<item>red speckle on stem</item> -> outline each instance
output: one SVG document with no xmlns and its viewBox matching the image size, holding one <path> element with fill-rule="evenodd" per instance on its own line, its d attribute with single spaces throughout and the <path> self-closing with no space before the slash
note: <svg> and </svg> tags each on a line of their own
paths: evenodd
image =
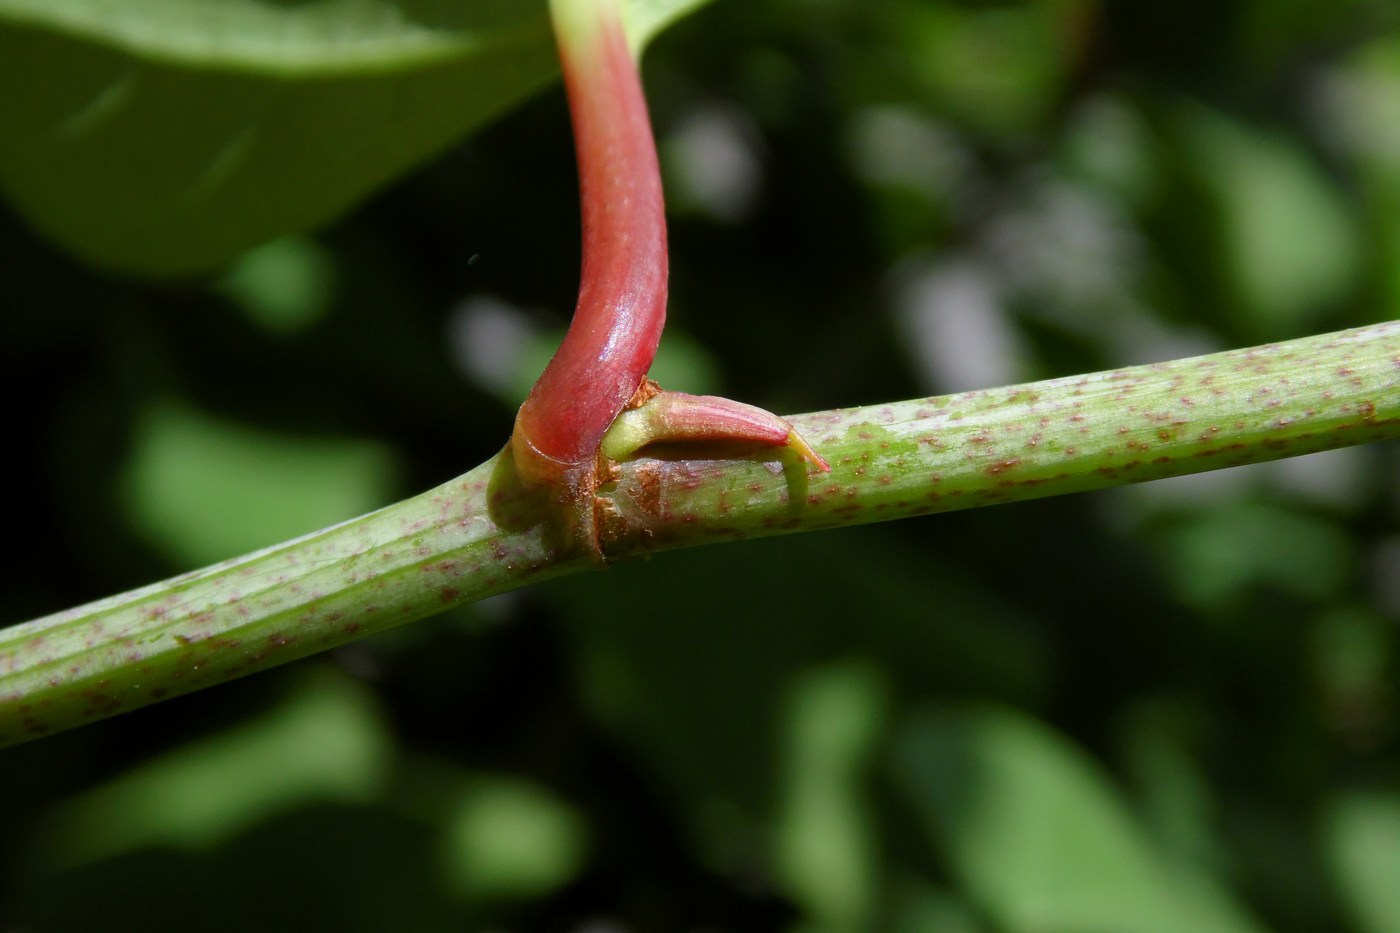
<svg viewBox="0 0 1400 933">
<path fill-rule="evenodd" d="M 985 468 L 986 474 L 990 476 L 998 476 L 1015 468 L 1022 462 L 1020 458 L 1010 458 L 991 464 Z"/>
</svg>

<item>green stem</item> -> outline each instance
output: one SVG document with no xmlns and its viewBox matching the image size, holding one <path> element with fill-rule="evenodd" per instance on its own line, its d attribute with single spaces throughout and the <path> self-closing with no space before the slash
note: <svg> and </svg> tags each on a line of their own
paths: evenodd
<svg viewBox="0 0 1400 933">
<path fill-rule="evenodd" d="M 714 541 L 877 521 L 1100 488 L 1400 437 L 1400 322 L 1386 324 L 1203 357 L 950 396 L 796 416 L 791 421 L 831 463 L 831 473 L 811 478 L 793 453 L 785 463 L 738 459 L 662 459 L 663 451 L 625 463 L 602 489 L 602 547 L 611 560 Z M 277 665 L 479 598 L 596 565 L 571 551 L 516 479 L 505 452 L 461 477 L 414 498 L 297 540 L 82 607 L 0 631 L 0 745 L 15 743 Z"/>
</svg>

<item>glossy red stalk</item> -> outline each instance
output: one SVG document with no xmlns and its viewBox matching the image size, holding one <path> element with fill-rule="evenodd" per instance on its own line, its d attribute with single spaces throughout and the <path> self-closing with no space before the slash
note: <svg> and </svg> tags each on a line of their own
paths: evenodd
<svg viewBox="0 0 1400 933">
<path fill-rule="evenodd" d="M 512 440 L 514 459 L 526 482 L 558 486 L 581 482 L 592 470 L 603 435 L 641 385 L 655 355 L 665 320 L 668 263 L 664 207 L 654 140 L 636 66 L 628 46 L 615 0 L 553 0 L 551 5 L 574 129 L 581 190 L 583 257 L 580 292 L 572 324 L 562 344 L 519 411 Z"/>
<path fill-rule="evenodd" d="M 601 560 L 602 551 L 597 532 L 598 484 L 610 464 L 656 442 L 739 444 L 790 448 L 822 472 L 830 466 L 800 438 L 789 423 L 762 410 L 726 399 L 666 393 L 646 378 L 664 327 L 667 295 L 667 248 L 664 208 L 657 157 L 638 72 L 626 39 L 617 0 L 551 0 L 550 5 L 573 122 L 581 188 L 583 257 L 579 299 L 569 332 L 517 415 L 510 448 L 516 473 L 525 488 L 548 492 L 565 524 L 566 537 Z M 620 414 L 630 408 L 639 416 L 609 435 Z"/>
</svg>

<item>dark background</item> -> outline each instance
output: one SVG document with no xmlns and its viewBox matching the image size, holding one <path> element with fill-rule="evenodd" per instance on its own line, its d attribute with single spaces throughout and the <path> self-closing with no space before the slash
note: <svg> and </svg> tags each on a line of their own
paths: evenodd
<svg viewBox="0 0 1400 933">
<path fill-rule="evenodd" d="M 338 930 L 1400 930 L 1400 751 L 1396 697 L 1400 562 L 1395 448 L 1387 445 L 1089 495 L 672 554 L 496 598 L 273 672 L 0 753 L 0 931 L 317 929 Z M 671 388 L 719 392 L 785 413 L 864 404 L 1164 359 L 1389 320 L 1400 306 L 1400 33 L 1393 4 L 1344 0 L 1166 3 L 718 0 L 660 37 L 644 63 L 672 216 L 672 310 L 659 375 Z M 567 109 L 554 88 L 314 235 L 269 244 L 207 279 L 147 284 L 77 266 L 0 209 L 0 369 L 11 533 L 0 624 L 16 623 L 304 532 L 441 483 L 494 454 L 571 309 L 577 274 L 577 203 Z"/>
</svg>

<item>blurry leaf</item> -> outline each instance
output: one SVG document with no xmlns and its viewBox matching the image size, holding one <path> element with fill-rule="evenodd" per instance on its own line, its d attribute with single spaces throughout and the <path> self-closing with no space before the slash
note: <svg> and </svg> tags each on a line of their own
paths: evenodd
<svg viewBox="0 0 1400 933">
<path fill-rule="evenodd" d="M 1379 256 L 1378 263 L 1382 271 L 1379 282 L 1385 303 L 1378 309 L 1377 318 L 1400 319 L 1400 184 L 1397 184 L 1394 206 L 1385 212 L 1381 221 L 1384 225 L 1384 229 L 1377 231 L 1376 249 Z"/>
<path fill-rule="evenodd" d="M 890 927 L 893 933 L 979 933 L 986 928 L 977 921 L 968 906 L 947 893 L 920 884 L 912 889 L 900 892 L 894 902 Z"/>
<path fill-rule="evenodd" d="M 958 568 L 930 564 L 924 555 L 903 553 L 875 529 L 851 529 L 824 535 L 748 542 L 657 556 L 645 564 L 621 564 L 604 575 L 577 576 L 548 584 L 540 590 L 570 623 L 584 690 L 595 716 L 635 749 L 688 821 L 703 858 L 714 867 L 738 872 L 769 854 L 758 846 L 768 838 L 779 777 L 791 773 L 790 747 L 783 744 L 782 711 L 793 682 L 835 658 L 861 657 L 876 665 L 893 692 L 961 692 L 1020 699 L 1040 694 L 1049 668 L 1046 646 L 1012 608 Z"/>
<path fill-rule="evenodd" d="M 1377 254 L 1375 262 L 1386 304 L 1376 310 L 1375 319 L 1400 318 L 1400 121 L 1394 118 L 1400 111 L 1400 33 L 1391 32 L 1376 36 L 1359 48 L 1345 64 L 1335 70 L 1323 87 L 1327 129 L 1350 155 L 1364 184 L 1363 190 Z"/>
<path fill-rule="evenodd" d="M 884 688 L 877 671 L 863 665 L 854 664 L 809 672 L 794 685 L 789 702 L 788 747 L 784 756 L 785 792 L 777 827 L 778 865 L 793 897 L 804 909 L 813 929 L 833 933 L 868 929 L 876 909 L 876 873 L 873 816 L 866 787 L 871 757 L 881 725 Z"/>
<path fill-rule="evenodd" d="M 1033 720 L 1007 711 L 983 710 L 922 716 L 911 721 L 899 737 L 896 770 L 903 789 L 969 895 L 1007 933 L 1174 933 L 1185 929 L 1205 933 L 1256 930 L 1255 924 L 1210 880 L 1159 857 L 1105 779 L 1081 753 Z"/>
<path fill-rule="evenodd" d="M 1380 21 L 1383 15 L 1393 22 L 1393 6 L 1389 0 L 1247 0 L 1232 11 L 1232 19 L 1238 16 L 1240 42 L 1236 43 L 1231 53 L 1241 62 L 1246 62 L 1255 73 L 1269 74 L 1288 67 L 1297 61 L 1300 48 L 1332 48 L 1345 46 L 1356 39 L 1356 24 Z"/>
<path fill-rule="evenodd" d="M 1162 561 L 1176 592 L 1187 602 L 1204 609 L 1218 609 L 1255 586 L 1266 585 L 1296 596 L 1321 600 L 1335 593 L 1346 579 L 1353 562 L 1353 547 L 1348 538 L 1331 523 L 1294 510 L 1256 503 L 1243 502 L 1192 513 L 1162 536 Z"/>
<path fill-rule="evenodd" d="M 1393 191 L 1400 183 L 1400 122 L 1393 117 L 1400 109 L 1400 33 L 1391 31 L 1374 36 L 1358 48 L 1331 76 L 1324 89 L 1327 94 L 1329 128 L 1343 142 L 1360 164 L 1364 174 L 1373 182 Z"/>
<path fill-rule="evenodd" d="M 1326 726 L 1343 743 L 1351 749 L 1371 751 L 1392 742 L 1400 723 L 1397 707 L 1397 683 L 1394 675 L 1396 630 L 1393 613 L 1384 613 L 1370 606 L 1337 605 L 1326 607 L 1316 620 L 1307 647 L 1307 659 L 1313 671 L 1314 688 Z"/>
<path fill-rule="evenodd" d="M 1361 264 L 1358 222 L 1336 183 L 1326 176 L 1297 140 L 1256 130 L 1215 112 L 1193 108 L 1183 118 L 1201 182 L 1210 190 L 1220 215 L 1220 260 L 1242 315 L 1241 323 L 1254 340 L 1293 336 L 1320 320 L 1355 287 Z"/>
<path fill-rule="evenodd" d="M 133 521 L 178 564 L 202 565 L 350 519 L 385 504 L 391 497 L 392 457 L 383 446 L 369 441 L 321 440 L 263 432 L 217 419 L 184 407 L 167 404 L 150 411 L 138 431 L 125 473 L 128 509 Z"/>
<path fill-rule="evenodd" d="M 544 0 L 477 0 L 450 4 L 433 0 L 326 0 L 314 4 L 264 0 L 0 0 L 0 189 L 36 228 L 90 262 L 143 274 L 179 274 L 214 268 L 264 240 L 309 229 L 338 216 L 375 189 L 496 116 L 551 79 L 557 69 Z M 628 27 L 636 45 L 701 0 L 638 0 Z"/>
<path fill-rule="evenodd" d="M 1331 805 L 1326 817 L 1327 849 L 1334 877 L 1362 933 L 1395 933 L 1400 930 L 1400 835 L 1400 796 L 1358 793 L 1342 795 Z"/>
<path fill-rule="evenodd" d="M 914 107 L 880 104 L 853 114 L 846 130 L 846 147 L 854 172 L 868 188 L 877 216 L 876 228 L 883 234 L 885 252 L 893 256 L 938 240 L 943 234 L 962 197 L 966 199 L 982 180 L 978 177 L 974 155 L 967 141 L 946 126 L 935 123 Z"/>
<path fill-rule="evenodd" d="M 339 933 L 381 933 L 388 930 L 440 933 L 483 929 L 463 922 L 461 903 L 441 889 L 434 861 L 432 829 L 371 804 L 305 804 L 263 821 L 214 847 L 197 851 L 149 848 L 26 879 L 17 904 L 6 901 L 6 931 L 100 929 L 105 933 L 174 933 L 196 929 L 203 933 L 275 933 L 298 930 L 324 930 Z"/>
<path fill-rule="evenodd" d="M 1083 3 L 1039 2 L 969 6 L 950 4 L 900 4 L 890 26 L 917 74 L 938 104 L 981 129 L 1001 134 L 1028 134 L 1059 98 L 1061 86 L 1072 67 Z"/>
<path fill-rule="evenodd" d="M 585 851 L 583 820 L 574 810 L 542 788 L 520 779 L 498 778 L 470 782 L 464 790 L 459 806 L 446 822 L 445 868 L 458 891 L 476 897 L 530 897 L 544 895 L 570 880 L 584 864 Z"/>
<path fill-rule="evenodd" d="M 329 253 L 306 238 L 287 237 L 266 243 L 241 256 L 217 286 L 242 308 L 248 316 L 272 333 L 287 334 L 308 328 L 327 310 L 332 298 L 334 271 Z"/>
<path fill-rule="evenodd" d="M 1394 627 L 1390 620 L 1372 612 L 1337 606 L 1324 613 L 1318 620 L 1309 654 L 1324 694 L 1345 695 L 1367 692 L 1385 687 L 1391 656 L 1390 648 L 1394 638 Z"/>
<path fill-rule="evenodd" d="M 1082 102 L 1075 112 L 1062 141 L 1060 158 L 1071 176 L 1110 194 L 1123 204 L 1138 206 L 1147 201 L 1160 185 L 1160 148 L 1142 114 L 1132 100 L 1120 96 L 1105 94 Z"/>
<path fill-rule="evenodd" d="M 215 736 L 193 742 L 118 777 L 62 806 L 51 818 L 50 859 L 66 864 L 92 861 L 147 847 L 211 848 L 276 814 L 309 802 L 364 802 L 378 792 L 386 773 L 391 747 L 370 696 L 348 678 L 318 677 L 265 716 Z"/>
<path fill-rule="evenodd" d="M 1165 853 L 1199 866 L 1218 867 L 1226 862 L 1224 842 L 1214 832 L 1221 814 L 1207 775 L 1203 771 L 1197 753 L 1203 726 L 1217 718 L 1214 708 L 1187 703 L 1176 697 L 1147 696 L 1121 712 L 1123 754 L 1146 828 Z"/>
<path fill-rule="evenodd" d="M 634 50 L 642 50 L 653 37 L 676 21 L 705 5 L 711 0 L 623 0 L 626 11 L 626 25 L 629 41 Z"/>
</svg>

